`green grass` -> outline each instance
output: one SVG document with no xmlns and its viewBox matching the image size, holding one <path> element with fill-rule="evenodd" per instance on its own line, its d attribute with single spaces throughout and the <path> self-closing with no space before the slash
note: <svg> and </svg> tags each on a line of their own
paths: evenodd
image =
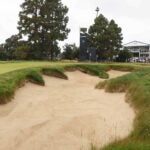
<svg viewBox="0 0 150 150">
<path fill-rule="evenodd" d="M 135 121 L 134 122 L 134 129 L 132 133 L 131 133 L 129 137 L 121 141 L 119 141 L 109 145 L 102 149 L 103 150 L 146 150 L 150 149 L 150 68 L 147 68 L 130 74 L 103 82 L 98 84 L 96 88 L 104 88 L 108 92 L 126 92 L 127 94 L 127 99 L 126 99 L 136 111 L 137 112 Z"/>
<path fill-rule="evenodd" d="M 73 65 L 88 65 L 101 66 L 99 67 L 104 68 L 106 67 L 110 69 L 111 68 L 119 70 L 123 70 L 121 69 L 123 68 L 129 71 L 130 70 L 134 70 L 145 67 L 150 67 L 150 65 L 149 64 L 143 65 L 144 64 L 138 65 L 140 64 L 122 63 L 105 64 L 101 64 L 93 63 L 94 64 L 88 63 L 69 63 L 53 62 L 49 62 L 45 61 L 47 62 L 42 61 L 44 62 L 38 61 L 11 61 L 13 62 L 7 61 L 0 61 L 0 74 L 12 71 L 17 70 L 28 68 L 39 67 L 43 67 L 48 66 L 46 67 L 57 66 L 55 67 L 60 66 L 64 66 L 68 65 L 66 66 Z"/>
<path fill-rule="evenodd" d="M 31 82 L 35 84 L 41 85 L 44 86 L 45 84 L 44 80 L 40 72 L 41 71 L 34 70 L 29 71 L 26 75 L 26 79 Z"/>
<path fill-rule="evenodd" d="M 16 89 L 22 86 L 27 81 L 29 81 L 36 84 L 43 85 L 44 85 L 44 81 L 41 75 L 39 70 L 37 68 L 36 70 L 32 69 L 23 69 L 25 70 L 14 71 L 9 73 L 1 74 L 0 77 L 0 104 L 4 104 L 9 102 L 12 99 Z"/>
<path fill-rule="evenodd" d="M 150 144 L 146 143 L 142 143 L 134 141 L 135 142 L 122 143 L 120 142 L 116 143 L 118 142 L 109 145 L 109 146 L 104 147 L 103 150 L 149 150 L 150 148 Z M 99 150 L 96 148 L 94 149 L 92 150 Z"/>
<path fill-rule="evenodd" d="M 100 78 L 107 79 L 109 78 L 109 74 L 108 76 L 107 72 L 109 70 L 109 66 L 108 65 L 104 65 L 100 64 L 102 65 L 94 64 L 75 64 L 77 65 L 73 64 L 74 65 L 70 64 L 72 65 L 67 65 L 64 67 L 66 71 L 73 71 L 78 70 L 87 74 L 88 74 L 100 77 Z"/>
<path fill-rule="evenodd" d="M 112 69 L 124 71 L 132 71 L 133 73 L 114 79 L 108 80 L 97 85 L 97 88 L 104 88 L 108 92 L 127 92 L 127 100 L 137 112 L 137 115 L 134 124 L 134 131 L 130 135 L 130 136 L 123 140 L 112 143 L 101 149 L 104 150 L 150 150 L 150 64 L 145 65 L 141 64 L 102 64 L 94 63 L 96 64 L 84 63 L 66 63 L 34 62 L 0 62 L 0 104 L 8 103 L 12 99 L 17 88 L 23 86 L 26 81 L 29 81 L 40 85 L 44 85 L 44 81 L 41 74 L 57 77 L 64 79 L 68 79 L 64 72 L 65 71 L 70 71 L 79 70 L 86 73 L 97 76 L 101 78 L 107 79 L 108 77 L 107 71 Z M 95 146 L 93 144 L 91 150 L 97 150 L 100 149 Z"/>
<path fill-rule="evenodd" d="M 63 68 L 43 68 L 42 71 L 43 74 L 49 76 L 55 77 L 67 80 L 69 78 L 65 75 L 64 70 Z"/>
<path fill-rule="evenodd" d="M 54 65 L 54 63 L 46 62 L 21 62 L 17 61 L 19 62 L 4 62 L 2 63 L 1 61 L 0 66 L 0 74 L 10 72 L 16 70 L 24 69 L 29 68 L 37 67 L 48 66 Z"/>
</svg>

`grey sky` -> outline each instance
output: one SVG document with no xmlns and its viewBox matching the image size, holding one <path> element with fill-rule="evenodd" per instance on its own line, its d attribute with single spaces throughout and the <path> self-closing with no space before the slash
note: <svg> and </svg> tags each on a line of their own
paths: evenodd
<svg viewBox="0 0 150 150">
<path fill-rule="evenodd" d="M 96 15 L 96 14 L 95 10 L 98 5 L 100 8 L 100 12 L 105 15 L 108 19 L 114 19 L 119 25 L 122 29 L 124 39 L 123 41 L 124 43 L 129 42 L 135 40 L 137 40 L 145 42 L 150 43 L 150 9 L 149 11 L 150 1 L 148 0 L 62 0 L 64 4 L 66 4 L 69 8 L 69 15 L 68 13 L 70 20 L 68 26 L 71 30 L 71 31 L 68 38 L 69 39 L 64 42 L 75 43 L 79 44 L 79 28 L 82 27 L 89 27 L 93 22 Z M 4 42 L 6 38 L 10 37 L 12 34 L 16 34 L 17 33 L 17 29 L 16 28 L 18 19 L 18 15 L 20 8 L 20 4 L 25 0 L 1 0 L 0 3 L 0 43 Z"/>
</svg>

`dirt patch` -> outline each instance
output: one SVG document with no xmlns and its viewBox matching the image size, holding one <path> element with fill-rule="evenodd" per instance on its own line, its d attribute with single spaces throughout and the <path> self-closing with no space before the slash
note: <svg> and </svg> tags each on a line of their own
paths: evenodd
<svg viewBox="0 0 150 150">
<path fill-rule="evenodd" d="M 125 101 L 125 93 L 115 93 L 113 94 L 104 92 L 104 90 L 98 90 L 93 87 L 99 82 L 104 80 L 85 74 L 78 71 L 66 73 L 69 78 L 69 81 L 43 76 L 47 86 L 43 87 L 28 83 L 17 91 L 14 100 L 6 106 L 0 106 L 0 150 L 89 150 L 91 143 L 102 146 L 116 139 L 126 137 L 131 132 L 133 121 L 135 116 L 134 112 Z M 115 71 L 109 71 L 110 77 L 117 77 L 117 72 Z M 122 73 L 118 72 L 118 76 L 122 75 Z"/>
</svg>

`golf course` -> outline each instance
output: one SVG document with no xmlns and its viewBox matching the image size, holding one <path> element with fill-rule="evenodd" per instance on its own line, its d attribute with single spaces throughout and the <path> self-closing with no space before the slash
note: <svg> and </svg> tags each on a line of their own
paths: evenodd
<svg viewBox="0 0 150 150">
<path fill-rule="evenodd" d="M 0 25 L 0 150 L 150 150 L 150 33 L 150 17 L 149 12 L 150 1 L 134 0 L 119 1 L 107 0 L 71 0 L 13 0 L 0 1 L 0 16 L 1 20 Z"/>
<path fill-rule="evenodd" d="M 77 63 L 45 62 L 31 62 L 15 61 L 13 62 L 0 62 L 0 145 L 0 150 L 47 150 L 51 149 L 60 150 L 149 150 L 150 148 L 150 68 L 149 64 L 110 63 L 105 64 L 95 63 Z"/>
</svg>

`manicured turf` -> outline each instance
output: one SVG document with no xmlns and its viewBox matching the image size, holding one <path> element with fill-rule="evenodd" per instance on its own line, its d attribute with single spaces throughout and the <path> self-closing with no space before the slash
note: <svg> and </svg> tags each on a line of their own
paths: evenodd
<svg viewBox="0 0 150 150">
<path fill-rule="evenodd" d="M 29 81 L 40 85 L 44 85 L 44 81 L 41 74 L 44 74 L 61 78 L 68 79 L 64 72 L 67 70 L 77 70 L 77 69 L 86 73 L 98 76 L 107 79 L 108 77 L 107 71 L 112 69 L 116 70 L 127 71 L 132 71 L 133 73 L 114 79 L 106 81 L 97 85 L 97 88 L 104 88 L 108 92 L 127 92 L 127 101 L 136 109 L 137 115 L 134 124 L 134 130 L 129 137 L 121 141 L 116 141 L 108 146 L 102 149 L 105 150 L 150 150 L 150 65 L 136 64 L 97 64 L 84 63 L 86 64 L 80 63 L 61 63 L 39 62 L 0 62 L 0 103 L 5 104 L 11 100 L 17 88 L 23 85 L 25 81 Z M 92 150 L 97 150 L 100 149 L 95 147 L 97 146 L 92 146 Z"/>
<path fill-rule="evenodd" d="M 53 65 L 53 63 L 45 62 L 0 62 L 0 74 L 16 70 L 21 69 L 30 68 L 35 67 L 46 66 Z"/>
<path fill-rule="evenodd" d="M 35 67 L 56 66 L 72 65 L 76 65 L 73 63 L 68 63 L 52 62 L 54 63 L 46 62 L 42 62 L 36 61 L 38 62 L 30 61 L 20 61 L 16 62 L 18 61 L 11 62 L 0 61 L 0 74 L 16 70 L 20 69 L 31 68 Z M 143 66 L 143 64 L 130 64 L 122 63 L 124 64 L 119 63 L 121 64 L 110 64 L 106 65 L 108 64 L 96 65 L 99 66 L 106 66 L 102 68 L 104 68 L 109 65 L 110 66 L 108 67 L 113 66 L 113 69 L 126 70 L 126 69 L 129 70 L 133 70 L 140 67 L 143 68 L 141 67 L 150 67 L 150 64 L 145 65 Z M 75 63 L 78 64 L 85 64 L 83 63 Z M 120 67 L 121 66 L 123 67 Z"/>
</svg>

